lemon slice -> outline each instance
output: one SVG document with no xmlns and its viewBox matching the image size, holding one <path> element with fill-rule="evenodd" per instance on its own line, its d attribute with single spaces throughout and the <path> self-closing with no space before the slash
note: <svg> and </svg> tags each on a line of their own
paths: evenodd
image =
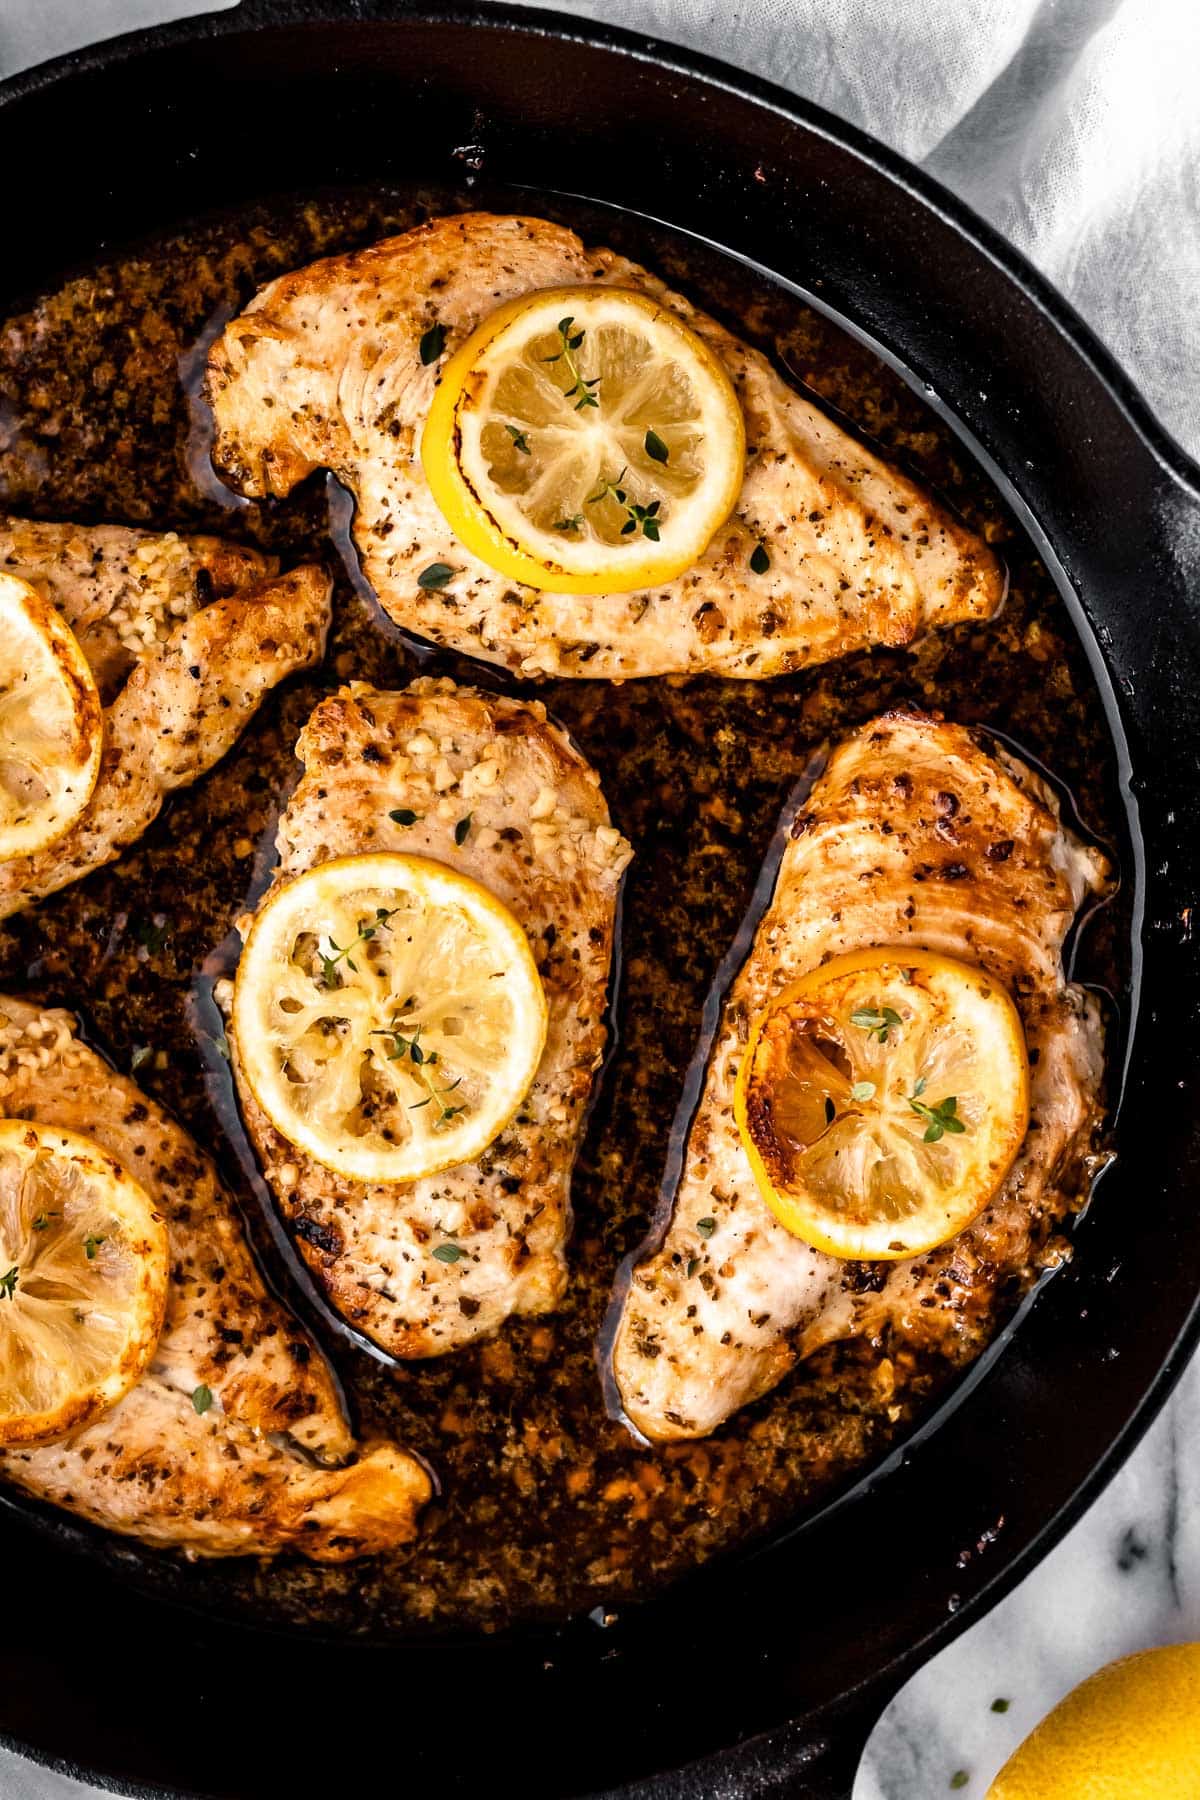
<svg viewBox="0 0 1200 1800">
<path fill-rule="evenodd" d="M 634 591 L 673 579 L 697 561 L 736 503 L 743 480 L 745 445 L 743 416 L 728 374 L 701 338 L 659 302 L 642 293 L 595 285 L 538 291 L 511 301 L 488 317 L 446 364 L 420 444 L 423 467 L 435 500 L 463 546 L 492 567 L 521 584 L 565 593 L 600 594 Z"/>
<path fill-rule="evenodd" d="M 232 1021 L 240 1069 L 255 1100 L 282 1135 L 331 1170 L 361 1181 L 408 1182 L 478 1157 L 513 1117 L 534 1080 L 548 1029 L 544 990 L 523 929 L 505 906 L 481 885 L 430 859 L 383 853 L 335 859 L 311 869 L 272 894 L 253 921 L 236 974 Z"/>
<path fill-rule="evenodd" d="M 167 1226 L 142 1187 L 106 1151 L 86 1137 L 54 1126 L 0 1119 L 0 1445 L 32 1444 L 60 1436 L 114 1405 L 135 1383 L 152 1358 L 162 1326 L 168 1287 Z"/>
<path fill-rule="evenodd" d="M 0 572 L 0 861 L 35 852 L 53 843 L 69 829 L 87 805 L 98 777 L 102 745 L 102 711 L 94 677 L 76 638 L 57 610 L 21 579 Z"/>
<path fill-rule="evenodd" d="M 936 954 L 906 949 L 878 949 L 834 959 L 787 989 L 754 1023 L 738 1075 L 734 1113 L 763 1197 L 788 1230 L 828 1253 L 844 1258 L 896 1259 L 930 1250 L 967 1226 L 1003 1183 L 1028 1127 L 1028 1068 L 1021 1021 L 1006 991 L 980 970 Z"/>
</svg>

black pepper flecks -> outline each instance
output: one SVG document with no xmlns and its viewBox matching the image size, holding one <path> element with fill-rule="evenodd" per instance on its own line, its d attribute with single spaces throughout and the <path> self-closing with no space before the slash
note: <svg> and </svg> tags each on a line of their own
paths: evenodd
<svg viewBox="0 0 1200 1800">
<path fill-rule="evenodd" d="M 780 1388 L 703 1442 L 645 1451 L 603 1413 L 593 1353 L 616 1265 L 645 1231 L 706 990 L 742 916 L 784 798 L 817 747 L 881 709 L 907 700 L 1002 728 L 1045 761 L 1078 797 L 1086 825 L 1115 841 L 1114 776 L 1099 702 L 1055 589 L 984 479 L 904 384 L 827 321 L 737 270 L 607 214 L 591 236 L 646 262 L 749 336 L 954 504 L 1009 562 L 1011 594 L 999 621 L 933 636 L 911 653 L 879 651 L 763 686 L 714 680 L 549 684 L 538 690 L 600 770 L 615 819 L 638 849 L 626 896 L 620 1051 L 608 1073 L 576 1174 L 571 1289 L 555 1318 L 514 1322 L 494 1340 L 441 1360 L 389 1371 L 324 1330 L 364 1433 L 392 1433 L 430 1458 L 444 1482 L 416 1552 L 336 1570 L 290 1561 L 191 1566 L 156 1553 L 122 1549 L 121 1567 L 200 1603 L 352 1632 L 558 1615 L 639 1595 L 799 1511 L 887 1446 L 937 1394 L 948 1374 L 902 1342 L 839 1345 L 802 1364 Z M 226 510 L 194 484 L 187 457 L 189 416 L 177 369 L 219 310 L 236 310 L 262 281 L 320 255 L 353 247 L 460 204 L 453 196 L 353 193 L 248 210 L 172 233 L 69 280 L 0 332 L 0 506 L 37 517 L 120 521 L 219 531 L 296 559 L 330 558 L 323 481 L 314 477 L 284 503 Z M 411 653 L 342 576 L 327 666 L 270 698 L 234 753 L 197 789 L 178 795 L 128 856 L 0 930 L 0 983 L 75 1006 L 121 1067 L 152 1045 L 138 1077 L 216 1151 L 274 1279 L 289 1282 L 207 1089 L 187 1002 L 197 971 L 265 876 L 273 825 L 298 773 L 291 746 L 315 700 L 349 677 L 398 686 L 429 666 L 469 680 L 478 673 L 465 659 Z M 1110 907 L 1105 930 L 1084 940 L 1094 973 L 1119 993 L 1124 971 L 1109 966 L 1121 915 Z M 1020 1297 L 1011 1286 L 974 1298 L 970 1327 L 982 1345 Z"/>
</svg>

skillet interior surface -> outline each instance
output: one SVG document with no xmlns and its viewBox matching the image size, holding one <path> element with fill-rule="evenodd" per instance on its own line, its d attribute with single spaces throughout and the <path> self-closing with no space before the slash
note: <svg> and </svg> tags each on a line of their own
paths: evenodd
<svg viewBox="0 0 1200 1800">
<path fill-rule="evenodd" d="M 782 1526 L 820 1492 L 831 1492 L 864 1455 L 879 1457 L 937 1390 L 937 1371 L 911 1369 L 897 1397 L 876 1392 L 872 1367 L 848 1351 L 801 1372 L 700 1454 L 647 1459 L 597 1413 L 591 1360 L 600 1306 L 620 1254 L 644 1228 L 662 1164 L 662 1150 L 708 981 L 744 912 L 779 808 L 809 754 L 827 738 L 898 698 L 943 706 L 951 716 L 1001 727 L 1048 764 L 1077 796 L 1085 825 L 1115 844 L 1125 877 L 1121 901 L 1081 941 L 1082 973 L 1120 994 L 1113 1047 L 1122 1044 L 1140 953 L 1140 843 L 1131 833 L 1119 727 L 1054 584 L 986 477 L 908 386 L 794 296 L 633 218 L 545 196 L 562 182 L 564 156 L 546 163 L 546 40 L 532 30 L 477 53 L 461 85 L 491 90 L 499 44 L 534 97 L 524 139 L 510 102 L 496 119 L 472 107 L 469 135 L 440 120 L 432 143 L 411 120 L 406 148 L 384 138 L 383 95 L 408 78 L 423 120 L 441 118 L 431 93 L 466 126 L 459 86 L 440 89 L 447 39 L 369 27 L 341 37 L 342 80 L 335 90 L 341 120 L 356 128 L 328 161 L 340 180 L 265 199 L 210 125 L 201 132 L 203 96 L 219 70 L 251 108 L 261 142 L 318 89 L 295 86 L 322 62 L 314 39 L 220 40 L 166 66 L 148 90 L 173 96 L 156 125 L 174 146 L 203 142 L 208 181 L 196 187 L 189 158 L 172 208 L 167 163 L 124 206 L 118 244 L 73 254 L 98 228 L 52 235 L 43 225 L 19 280 L 24 292 L 0 297 L 19 321 L 1 349 L 0 497 L 13 511 L 210 526 L 287 551 L 321 548 L 326 494 L 316 483 L 281 508 L 222 513 L 193 486 L 175 364 L 214 319 L 263 278 L 324 251 L 406 224 L 421 209 L 478 202 L 561 215 L 586 235 L 642 257 L 779 355 L 818 391 L 945 493 L 1000 545 L 1012 571 L 1012 598 L 998 627 L 935 640 L 916 656 L 874 654 L 765 688 L 704 684 L 560 684 L 544 695 L 603 772 L 614 813 L 640 849 L 627 899 L 620 1049 L 605 1081 L 574 1192 L 578 1212 L 573 1295 L 562 1319 L 509 1328 L 496 1347 L 430 1366 L 384 1371 L 343 1338 L 332 1343 L 357 1405 L 370 1422 L 392 1421 L 447 1477 L 432 1536 L 417 1558 L 388 1570 L 190 1570 L 145 1559 L 135 1548 L 101 1551 L 107 1569 L 44 1557 L 57 1587 L 84 1586 L 97 1604 L 114 1579 L 257 1622 L 334 1634 L 560 1617 L 596 1605 L 617 1621 L 510 1648 L 494 1711 L 521 1670 L 558 1707 L 563 1763 L 548 1785 L 584 1786 L 729 1741 L 822 1702 L 957 1617 L 1004 1565 L 1014 1566 L 1114 1440 L 1187 1319 L 1195 1260 L 1151 1256 L 1183 1247 L 1167 1205 L 1180 1120 L 1139 1131 L 1138 1194 L 1163 1195 L 1132 1255 L 1118 1214 L 1127 1182 L 1120 1162 L 1083 1225 L 1074 1261 L 936 1436 L 771 1555 L 716 1569 L 668 1606 L 623 1613 L 626 1602 L 722 1548 Z M 61 897 L 12 934 L 4 946 L 4 979 L 83 1005 L 84 1016 L 121 1062 L 138 1044 L 163 1054 L 141 1077 L 209 1142 L 230 1122 L 219 1058 L 204 1056 L 207 1015 L 186 997 L 246 891 L 261 880 L 291 742 L 315 695 L 338 678 L 397 682 L 428 662 L 388 633 L 344 580 L 328 667 L 270 708 L 215 780 L 178 802 L 149 838 L 114 870 Z M 708 229 L 821 294 L 832 264 L 815 247 L 782 260 L 739 219 L 734 174 L 708 174 Z M 1145 733 L 1135 705 L 1144 667 L 1153 681 L 1171 679 L 1148 641 L 1133 647 L 1112 639 L 1114 617 L 1135 597 L 1133 569 L 1081 586 L 1130 691 L 1134 732 Z M 656 1706 L 582 1740 L 567 1726 L 581 1699 L 632 1691 L 645 1656 L 656 1660 Z M 174 1616 L 183 1658 L 218 1654 L 226 1672 L 250 1651 L 241 1636 Z M 336 1687 L 376 1691 L 386 1659 L 318 1653 Z M 164 1721 L 160 1744 L 134 1754 L 109 1723 L 103 1737 L 107 1765 L 150 1773 L 172 1750 Z M 484 1650 L 446 1649 L 423 1672 L 451 1692 Z M 1156 895 L 1149 962 L 1178 940 L 1171 888 Z M 272 1231 L 225 1152 L 258 1243 L 287 1284 Z M 10 1699 L 13 1730 L 45 1741 L 25 1679 Z M 749 1652 L 737 1673 L 703 1676 L 702 1642 Z M 1131 447 L 1122 488 L 1135 508 L 1154 460 Z M 1174 677 L 1194 680 L 1192 625 L 1179 619 Z M 1127 1353 L 1128 1314 L 1107 1303 L 1124 1288 L 1127 1306 L 1157 1306 Z M 1041 514 L 1060 556 L 1080 519 Z M 1120 1127 L 1126 1135 L 1152 1059 L 1138 1063 Z M 1064 1379 L 1092 1403 L 1074 1414 L 1046 1389 Z M 1142 803 L 1142 824 L 1155 838 L 1165 808 L 1161 789 Z M 611 199 L 610 174 L 595 146 L 590 192 Z M 685 224 L 698 222 L 646 192 L 646 177 L 628 191 Z M 802 177 L 828 152 L 816 133 L 799 151 Z M 1145 555 L 1165 510 L 1144 493 Z M 614 52 L 585 51 L 589 95 Z M 267 1680 L 274 1690 L 295 1652 L 280 1643 Z M 668 148 L 657 159 L 678 199 L 682 177 Z M 761 162 L 745 169 L 749 195 L 773 180 Z M 686 769 L 690 804 L 663 804 Z M 1192 769 L 1176 767 L 1165 785 L 1191 792 Z M 63 1542 L 90 1535 L 56 1523 L 46 1528 Z M 632 109 L 634 138 L 651 128 L 647 110 Z M 993 431 L 987 447 L 1020 476 Z M 777 217 L 794 192 L 774 187 Z"/>
</svg>

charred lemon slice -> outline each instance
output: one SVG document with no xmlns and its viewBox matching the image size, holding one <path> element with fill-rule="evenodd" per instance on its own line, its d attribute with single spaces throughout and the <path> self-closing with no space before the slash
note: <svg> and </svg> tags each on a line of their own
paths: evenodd
<svg viewBox="0 0 1200 1800">
<path fill-rule="evenodd" d="M 1028 1127 L 1028 1068 L 1021 1021 L 1007 992 L 979 969 L 926 951 L 877 949 L 832 960 L 784 991 L 753 1024 L 735 1092 L 735 1115 L 762 1195 L 786 1229 L 833 1256 L 860 1259 L 897 1259 L 927 1251 L 964 1229 L 996 1193 L 1016 1155 Z"/>
<path fill-rule="evenodd" d="M 729 376 L 703 340 L 661 303 L 642 293 L 594 285 L 538 291 L 512 301 L 490 314 L 450 360 L 443 373 L 423 433 L 421 459 L 433 496 L 455 534 L 470 552 L 517 583 L 565 593 L 600 594 L 634 591 L 670 580 L 696 562 L 735 504 L 743 479 L 745 440 L 742 413 Z"/>
<path fill-rule="evenodd" d="M 436 861 L 393 853 L 339 858 L 318 866 L 278 889 L 258 912 L 247 938 L 235 979 L 232 1025 L 239 1065 L 254 1098 L 283 1137 L 337 1173 L 362 1181 L 406 1183 L 479 1156 L 513 1117 L 532 1084 L 546 1039 L 547 1011 L 543 987 L 523 928 L 500 901 L 480 885 Z"/>
<path fill-rule="evenodd" d="M 102 1147 L 74 1132 L 21 1120 L 0 1120 L 0 1445 L 32 1444 L 62 1436 L 115 1404 L 135 1383 L 152 1358 L 162 1328 L 168 1285 L 167 1226 L 142 1187 Z"/>
<path fill-rule="evenodd" d="M 102 749 L 102 711 L 94 677 L 75 636 L 56 609 L 23 580 L 0 573 L 0 861 L 41 850 L 64 835 L 86 807 L 97 781 Z"/>
</svg>

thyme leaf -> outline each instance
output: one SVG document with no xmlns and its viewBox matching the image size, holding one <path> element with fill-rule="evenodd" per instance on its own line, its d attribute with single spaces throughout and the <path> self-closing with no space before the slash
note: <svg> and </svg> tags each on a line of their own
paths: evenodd
<svg viewBox="0 0 1200 1800">
<path fill-rule="evenodd" d="M 505 429 L 517 451 L 527 456 L 531 454 L 529 444 L 525 433 L 510 424 L 506 424 Z"/>
<path fill-rule="evenodd" d="M 760 540 L 756 545 L 749 558 L 749 566 L 752 572 L 758 575 L 763 575 L 767 573 L 770 567 L 770 557 L 764 543 Z"/>
<path fill-rule="evenodd" d="M 644 445 L 646 453 L 653 461 L 666 465 L 669 460 L 669 449 L 666 443 L 652 428 L 648 428 L 645 434 Z"/>
<path fill-rule="evenodd" d="M 417 578 L 417 586 L 424 591 L 441 591 L 446 587 L 457 571 L 450 565 L 443 562 L 434 562 L 421 571 Z"/>
<path fill-rule="evenodd" d="M 447 335 L 445 327 L 439 323 L 430 327 L 421 337 L 419 347 L 420 360 L 423 365 L 428 366 L 438 361 L 443 354 Z"/>
<path fill-rule="evenodd" d="M 18 1265 L 13 1265 L 0 1278 L 0 1299 L 13 1300 L 20 1273 Z"/>
<path fill-rule="evenodd" d="M 417 814 L 414 810 L 407 808 L 399 808 L 389 811 L 388 817 L 394 822 L 403 827 L 411 826 L 420 820 L 422 816 Z"/>
<path fill-rule="evenodd" d="M 435 1247 L 432 1253 L 435 1259 L 447 1264 L 451 1264 L 467 1259 L 467 1252 L 457 1245 L 451 1242 L 444 1242 Z"/>
<path fill-rule="evenodd" d="M 211 1408 L 213 1401 L 213 1394 L 208 1385 L 202 1383 L 193 1390 L 191 1397 L 194 1410 L 199 1415 L 203 1415 Z"/>
</svg>

